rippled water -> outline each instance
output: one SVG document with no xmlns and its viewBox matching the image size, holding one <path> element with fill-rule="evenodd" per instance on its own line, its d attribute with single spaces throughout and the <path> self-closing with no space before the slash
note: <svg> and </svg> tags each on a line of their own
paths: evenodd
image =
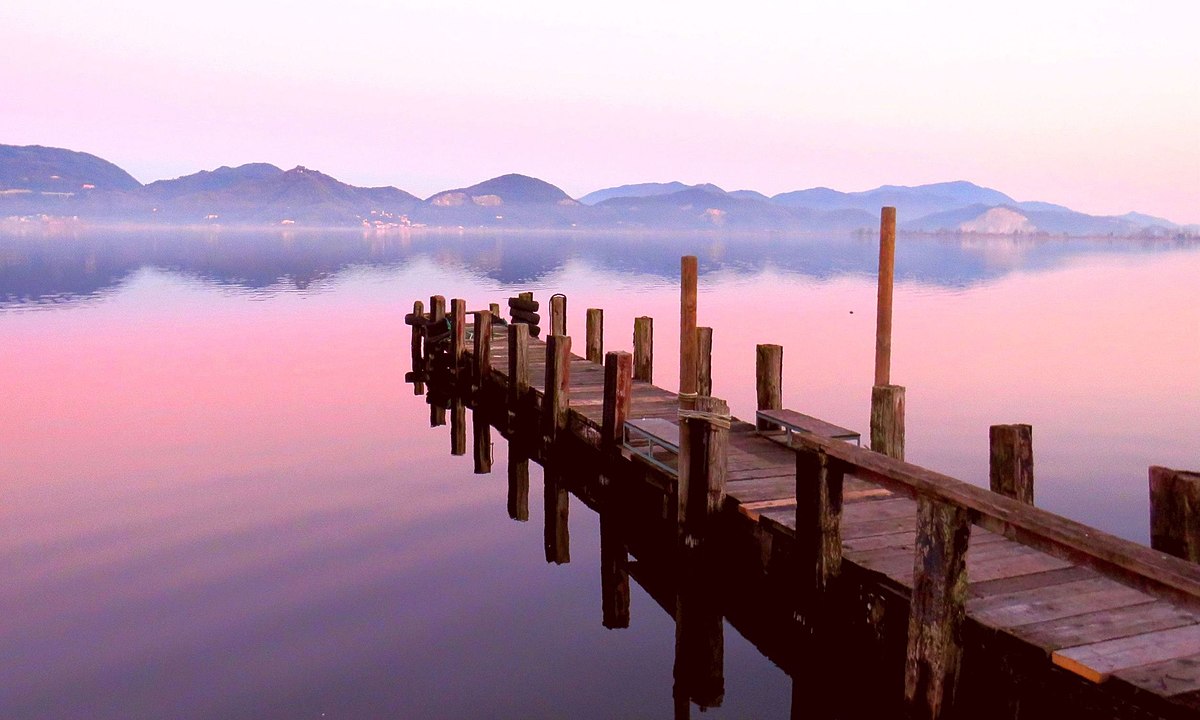
<svg viewBox="0 0 1200 720">
<path fill-rule="evenodd" d="M 0 368 L 6 381 L 0 411 L 0 609 L 0 715 L 6 718 L 519 717 L 664 717 L 672 712 L 673 621 L 634 583 L 631 629 L 602 628 L 597 517 L 572 498 L 570 565 L 545 564 L 540 522 L 516 523 L 506 517 L 505 444 L 496 438 L 496 475 L 473 475 L 470 457 L 450 457 L 446 428 L 428 428 L 428 407 L 403 381 L 409 350 L 403 314 L 433 293 L 465 298 L 475 308 L 525 290 L 569 295 L 568 330 L 579 335 L 587 307 L 604 307 L 608 349 L 630 348 L 633 316 L 656 317 L 656 384 L 674 387 L 677 367 L 678 256 L 697 253 L 701 266 L 700 323 L 714 327 L 714 389 L 742 418 L 753 414 L 753 344 L 771 341 L 785 346 L 785 405 L 863 431 L 867 425 L 873 352 L 875 243 L 869 239 L 657 238 L 260 236 L 225 233 L 0 238 Z M 901 239 L 897 265 L 893 382 L 907 386 L 908 459 L 972 482 L 986 485 L 988 424 L 1023 421 L 1033 424 L 1038 505 L 1138 541 L 1148 538 L 1146 466 L 1200 467 L 1200 307 L 1194 299 L 1200 247 L 1166 242 Z M 733 717 L 787 716 L 791 679 L 727 627 L 724 704 L 708 712 Z M 529 516 L 540 519 L 541 492 L 533 491 Z"/>
</svg>

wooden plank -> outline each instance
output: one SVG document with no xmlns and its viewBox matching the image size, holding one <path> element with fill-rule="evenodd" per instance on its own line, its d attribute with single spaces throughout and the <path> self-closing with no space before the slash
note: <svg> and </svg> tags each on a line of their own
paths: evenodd
<svg viewBox="0 0 1200 720">
<path fill-rule="evenodd" d="M 1014 634 L 1036 645 L 1051 650 L 1096 643 L 1128 636 L 1200 623 L 1200 614 L 1179 608 L 1162 600 L 1077 615 L 1043 622 L 1023 625 L 1013 629 Z"/>
<path fill-rule="evenodd" d="M 1190 625 L 1183 627 L 1168 629 L 1058 650 L 1052 654 L 1052 663 L 1099 684 L 1107 680 L 1111 674 L 1123 670 L 1193 655 L 1200 646 L 1200 625 Z"/>
<path fill-rule="evenodd" d="M 968 605 L 972 618 L 990 627 L 1011 628 L 1109 609 L 1152 602 L 1152 597 L 1103 577 L 1099 577 L 970 600 Z"/>
<path fill-rule="evenodd" d="M 1122 670 L 1113 673 L 1114 677 L 1135 686 L 1161 696 L 1166 696 L 1174 702 L 1188 708 L 1200 711 L 1200 652 L 1192 654 Z"/>
</svg>

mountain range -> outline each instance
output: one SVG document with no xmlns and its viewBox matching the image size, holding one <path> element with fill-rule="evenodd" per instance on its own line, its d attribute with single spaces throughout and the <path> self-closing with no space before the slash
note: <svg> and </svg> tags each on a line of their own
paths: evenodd
<svg viewBox="0 0 1200 720">
<path fill-rule="evenodd" d="M 869 231 L 877 227 L 880 206 L 896 206 L 902 231 L 933 233 L 1034 234 L 1094 236 L 1168 236 L 1200 234 L 1200 225 L 1181 226 L 1161 218 L 1134 212 L 1119 216 L 1091 216 L 1049 202 L 1017 201 L 1003 192 L 961 181 L 912 186 L 887 185 L 863 192 L 844 192 L 821 187 L 768 195 L 747 189 L 728 191 L 711 184 L 688 185 L 680 182 L 632 184 L 598 190 L 576 200 L 549 182 L 520 174 L 504 175 L 467 187 L 444 190 L 424 199 L 394 187 L 356 187 L 304 166 L 286 170 L 264 162 L 225 167 L 143 185 L 120 167 L 93 155 L 58 148 L 0 145 L 0 217 L 16 223 L 39 218 L 76 218 L 87 223 L 345 226 L 460 228 L 491 228 L 674 231 L 721 230 L 828 233 Z"/>
</svg>

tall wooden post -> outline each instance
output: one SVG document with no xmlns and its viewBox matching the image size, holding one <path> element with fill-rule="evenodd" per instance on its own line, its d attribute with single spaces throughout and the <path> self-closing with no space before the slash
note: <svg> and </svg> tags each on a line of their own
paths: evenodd
<svg viewBox="0 0 1200 720">
<path fill-rule="evenodd" d="M 890 385 L 891 338 L 895 251 L 896 211 L 895 207 L 883 207 L 881 213 L 879 268 L 878 277 L 876 345 L 874 386 Z"/>
<path fill-rule="evenodd" d="M 554 294 L 550 300 L 550 317 L 549 334 L 554 335 L 567 335 L 566 324 L 566 296 L 562 294 Z"/>
<path fill-rule="evenodd" d="M 547 563 L 565 564 L 570 562 L 569 518 L 569 492 L 563 484 L 557 461 L 544 464 L 544 541 Z"/>
<path fill-rule="evenodd" d="M 529 389 L 529 361 L 528 352 L 529 326 L 524 323 L 513 323 L 508 326 L 508 396 L 510 421 L 520 417 L 523 413 L 525 404 Z"/>
<path fill-rule="evenodd" d="M 605 355 L 605 368 L 601 441 L 608 447 L 619 447 L 622 443 L 625 422 L 628 418 L 632 399 L 633 359 L 629 352 L 611 351 Z"/>
<path fill-rule="evenodd" d="M 712 350 L 713 332 L 711 327 L 697 327 L 698 366 L 697 393 L 701 396 L 712 396 Z"/>
<path fill-rule="evenodd" d="M 508 461 L 508 481 L 507 508 L 508 514 L 511 519 L 523 522 L 529 519 L 528 495 L 529 489 L 529 459 L 524 449 L 517 442 L 510 442 Z"/>
<path fill-rule="evenodd" d="M 679 385 L 680 408 L 692 408 L 697 392 L 698 368 L 698 353 L 696 329 L 697 325 L 698 261 L 695 256 L 682 256 L 681 261 L 680 362 Z"/>
<path fill-rule="evenodd" d="M 490 311 L 480 311 L 476 314 L 473 353 L 475 362 L 474 375 L 474 384 L 477 389 L 481 389 L 490 376 L 491 366 L 492 324 L 493 316 Z"/>
<path fill-rule="evenodd" d="M 466 312 L 465 299 L 451 299 L 451 353 L 452 367 L 456 372 L 462 368 L 466 342 Z"/>
<path fill-rule="evenodd" d="M 759 344 L 756 348 L 756 382 L 757 410 L 773 410 L 782 408 L 782 381 L 783 349 L 781 345 L 767 344 Z M 759 430 L 767 430 L 776 427 L 771 423 L 759 420 L 756 424 Z"/>
<path fill-rule="evenodd" d="M 444 296 L 439 295 L 435 295 L 430 297 L 430 309 L 429 320 L 434 323 L 444 321 L 446 316 L 446 302 Z"/>
<path fill-rule="evenodd" d="M 472 412 L 473 446 L 473 452 L 474 474 L 490 474 L 492 470 L 493 459 L 491 435 L 491 426 L 478 410 Z"/>
<path fill-rule="evenodd" d="M 1012 424 L 1008 425 L 992 425 L 989 430 L 990 458 L 990 486 L 992 491 L 1031 505 L 1034 504 L 1034 486 L 1032 436 L 1032 427 L 1027 424 Z"/>
<path fill-rule="evenodd" d="M 677 489 L 677 521 L 685 547 L 697 547 L 708 533 L 713 520 L 723 507 L 728 470 L 727 454 L 730 419 L 727 403 L 719 398 L 697 397 L 694 409 L 679 409 L 680 443 Z"/>
<path fill-rule="evenodd" d="M 905 387 L 893 385 L 878 386 L 872 387 L 871 426 L 871 449 L 896 459 L 904 460 L 905 432 L 904 418 L 905 414 Z"/>
<path fill-rule="evenodd" d="M 466 455 L 466 415 L 464 402 L 456 397 L 451 400 L 450 424 L 451 428 L 451 454 L 457 456 Z"/>
<path fill-rule="evenodd" d="M 921 496 L 918 500 L 918 518 L 913 589 L 911 599 L 905 674 L 905 699 L 913 718 L 933 720 L 945 716 L 952 707 L 961 663 L 962 645 L 962 630 L 967 592 L 966 556 L 971 529 L 969 512 L 962 508 Z"/>
<path fill-rule="evenodd" d="M 1149 470 L 1149 477 L 1151 508 L 1151 545 L 1154 549 L 1200 564 L 1200 473 L 1186 472 L 1153 465 Z"/>
<path fill-rule="evenodd" d="M 633 343 L 634 351 L 634 379 L 653 383 L 653 318 L 644 316 L 635 318 Z"/>
<path fill-rule="evenodd" d="M 840 524 L 843 500 L 844 467 L 822 453 L 796 452 L 796 549 L 799 576 L 800 604 L 805 628 L 811 635 L 826 617 L 831 606 L 831 591 L 840 574 L 842 559 Z"/>
<path fill-rule="evenodd" d="M 571 337 L 551 334 L 546 340 L 546 359 L 543 404 L 543 435 L 548 442 L 554 442 L 566 430 L 569 418 L 569 378 Z"/>
<path fill-rule="evenodd" d="M 423 339 L 425 328 L 423 323 L 424 315 L 424 304 L 418 300 L 413 303 L 413 314 L 414 320 L 410 347 L 411 355 L 411 365 L 414 378 L 414 395 L 424 395 L 424 381 L 420 378 L 424 378 L 423 355 Z"/>
<path fill-rule="evenodd" d="M 586 312 L 586 357 L 590 362 L 599 363 L 604 362 L 603 349 L 603 309 L 589 308 Z"/>
</svg>

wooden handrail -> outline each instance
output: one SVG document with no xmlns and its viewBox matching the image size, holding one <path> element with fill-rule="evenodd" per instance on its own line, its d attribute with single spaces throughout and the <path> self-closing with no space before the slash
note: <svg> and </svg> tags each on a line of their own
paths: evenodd
<svg viewBox="0 0 1200 720">
<path fill-rule="evenodd" d="M 1097 529 L 922 467 L 842 442 L 806 434 L 791 437 L 790 447 L 798 452 L 813 453 L 823 452 L 829 457 L 845 465 L 844 471 L 910 497 L 926 497 L 969 510 L 973 524 L 1046 553 L 1090 568 L 1140 590 L 1200 611 L 1200 566 L 1101 531 Z"/>
</svg>

